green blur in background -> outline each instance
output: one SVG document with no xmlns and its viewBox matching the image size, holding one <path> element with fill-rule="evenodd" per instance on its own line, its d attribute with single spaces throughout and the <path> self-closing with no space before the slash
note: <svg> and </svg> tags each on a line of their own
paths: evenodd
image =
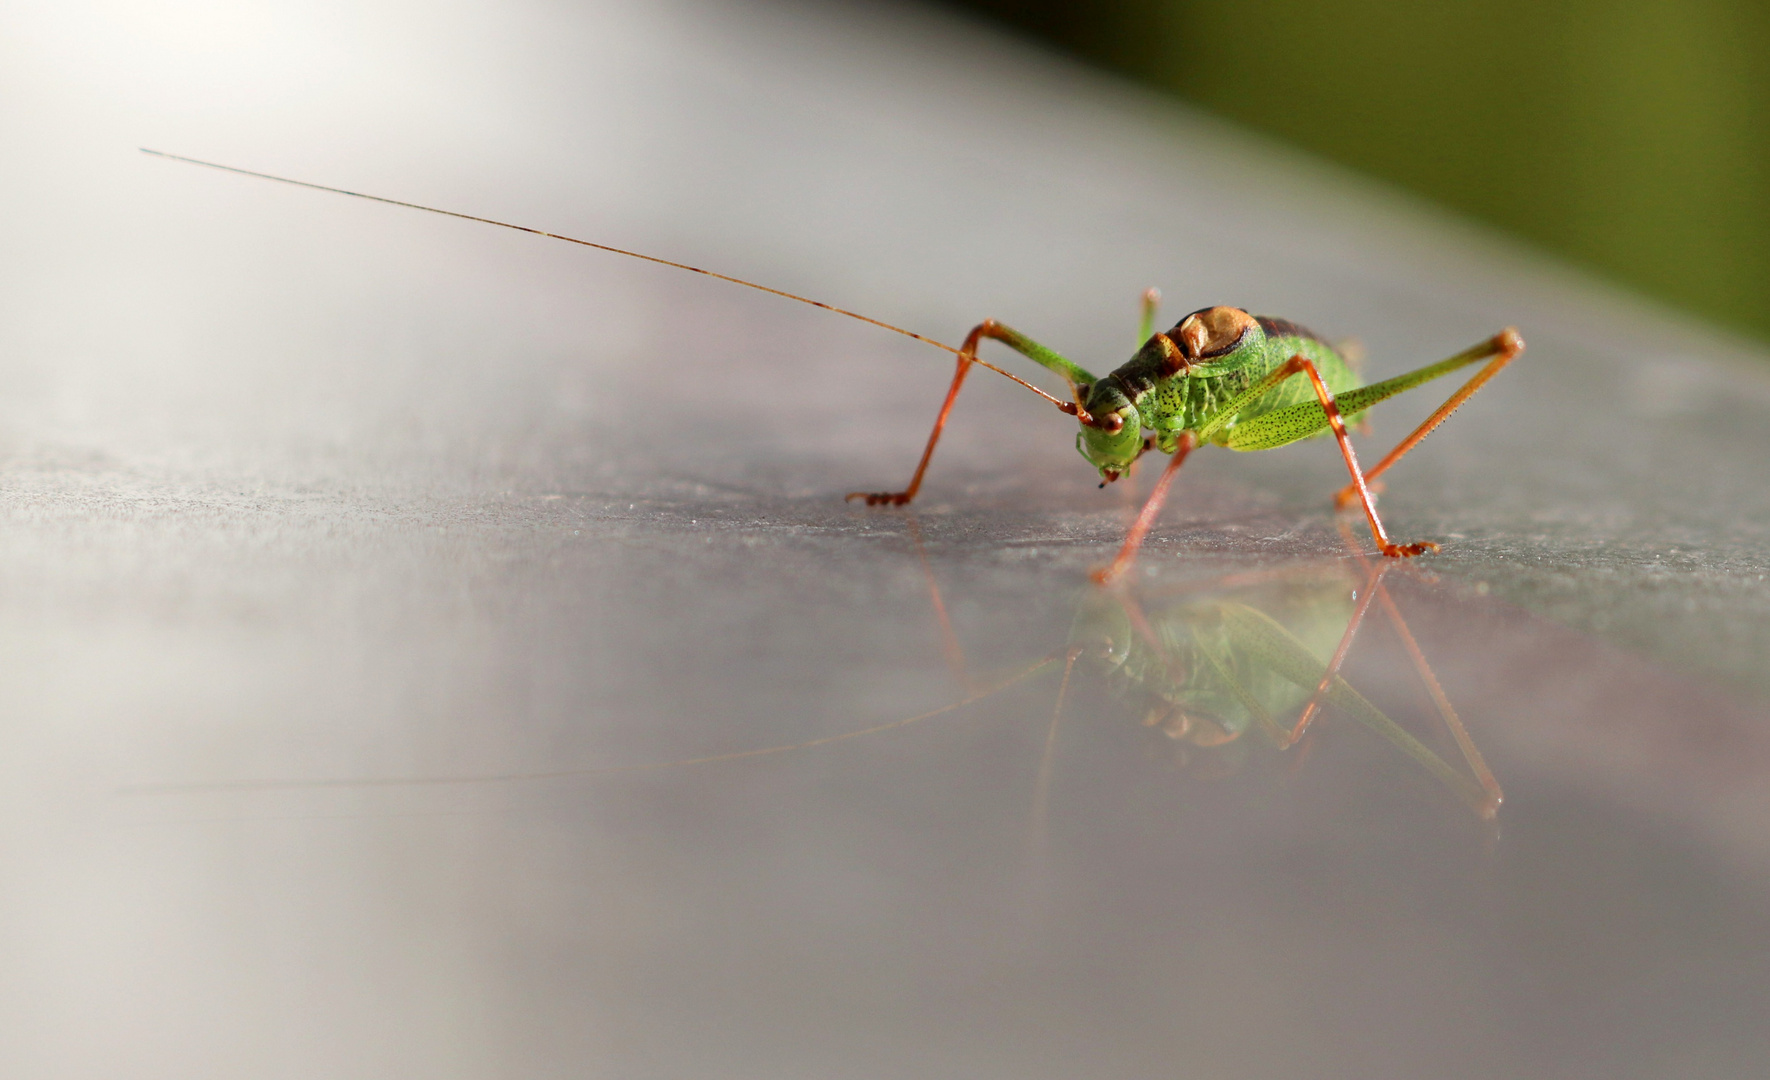
<svg viewBox="0 0 1770 1080">
<path fill-rule="evenodd" d="M 1049 0 L 957 0 L 1107 67 L 1172 91 L 1226 116 L 1494 223 L 1622 283 L 1758 337 L 1770 339 L 1770 5 L 1720 0 L 1575 0 L 1541 3 L 1500 0 L 1430 3 L 1366 0 L 1317 4 L 1288 0 L 1104 0 L 1086 5 Z"/>
</svg>

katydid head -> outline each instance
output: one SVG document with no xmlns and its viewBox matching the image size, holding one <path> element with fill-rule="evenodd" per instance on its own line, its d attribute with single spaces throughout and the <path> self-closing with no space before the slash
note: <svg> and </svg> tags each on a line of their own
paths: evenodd
<svg viewBox="0 0 1770 1080">
<path fill-rule="evenodd" d="M 1103 485 L 1117 480 L 1144 451 L 1140 414 L 1114 379 L 1106 378 L 1089 386 L 1077 387 L 1077 393 L 1086 415 L 1077 438 L 1077 449 L 1100 473 Z"/>
</svg>

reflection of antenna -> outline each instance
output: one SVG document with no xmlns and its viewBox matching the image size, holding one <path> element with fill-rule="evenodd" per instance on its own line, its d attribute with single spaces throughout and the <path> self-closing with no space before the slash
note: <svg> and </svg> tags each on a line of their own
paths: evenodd
<svg viewBox="0 0 1770 1080">
<path fill-rule="evenodd" d="M 236 791 L 387 788 L 525 782 L 571 779 L 709 765 L 799 751 L 905 727 L 956 711 L 992 695 L 1032 675 L 1055 661 L 1048 657 L 987 688 L 968 695 L 959 701 L 910 717 L 804 741 L 721 754 L 659 762 L 521 773 L 465 774 L 426 777 L 300 780 L 296 779 L 219 782 L 157 783 L 130 785 L 119 790 L 125 794 L 168 794 Z"/>
<path fill-rule="evenodd" d="M 962 689 L 957 701 L 908 717 L 797 742 L 658 762 L 540 771 L 396 778 L 280 779 L 132 785 L 121 790 L 128 794 L 389 788 L 572 780 L 727 763 L 800 751 L 887 732 L 955 713 L 1061 662 L 1063 668 L 1034 783 L 1029 840 L 1040 851 L 1053 791 L 1060 726 L 1078 661 L 1102 662 L 1117 693 L 1137 691 L 1153 705 L 1146 720 L 1190 751 L 1217 754 L 1217 749 L 1243 745 L 1250 729 L 1275 750 L 1307 751 L 1309 726 L 1329 707 L 1378 735 L 1435 778 L 1485 820 L 1494 820 L 1503 794 L 1383 583 L 1391 563 L 1328 563 L 1332 578 L 1321 577 L 1322 564 L 1226 575 L 1160 591 L 1141 601 L 1129 592 L 1085 592 L 1066 646 L 978 690 L 963 670 L 956 672 Z M 1471 774 L 1467 776 L 1373 705 L 1340 675 L 1364 614 L 1374 602 L 1381 606 Z M 965 663 L 949 621 L 939 620 L 950 662 Z M 1330 633 L 1339 639 L 1328 662 L 1320 654 Z M 928 578 L 937 613 L 945 614 L 931 571 Z M 1300 711 L 1291 726 L 1278 722 L 1292 708 Z M 1363 579 L 1349 582 L 1345 571 L 1356 565 Z"/>
<path fill-rule="evenodd" d="M 1060 723 L 1072 673 L 1077 660 L 1084 654 L 1079 646 L 1072 645 L 1067 652 L 1064 670 L 1042 752 L 1028 831 L 1034 850 L 1043 852 L 1048 835 L 1046 825 L 1050 790 L 1054 771 L 1056 749 Z"/>
</svg>

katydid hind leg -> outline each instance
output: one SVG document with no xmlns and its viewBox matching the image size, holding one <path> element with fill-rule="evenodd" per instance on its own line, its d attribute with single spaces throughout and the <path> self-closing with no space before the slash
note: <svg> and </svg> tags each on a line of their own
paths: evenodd
<svg viewBox="0 0 1770 1080">
<path fill-rule="evenodd" d="M 1382 554 L 1389 558 L 1410 557 L 1438 549 L 1438 545 L 1429 541 L 1399 544 L 1390 540 L 1379 517 L 1335 399 L 1313 362 L 1298 353 L 1287 363 L 1286 367 L 1295 367 L 1308 376 L 1338 444 L 1352 480 L 1351 486 L 1362 504 L 1375 541 Z"/>
<path fill-rule="evenodd" d="M 1408 557 L 1438 549 L 1430 542 L 1398 544 L 1390 540 L 1382 525 L 1342 417 L 1342 400 L 1349 411 L 1360 411 L 1376 401 L 1407 388 L 1399 385 L 1409 377 L 1424 381 L 1451 369 L 1442 364 L 1384 383 L 1351 391 L 1337 399 L 1313 362 L 1299 352 L 1220 410 L 1197 429 L 1200 440 L 1209 439 L 1255 395 L 1299 374 L 1307 376 L 1317 400 L 1263 413 L 1231 427 L 1225 441 L 1231 450 L 1256 450 L 1280 447 L 1321 432 L 1324 427 L 1332 431 L 1352 479 L 1352 488 L 1361 502 L 1378 547 L 1387 557 Z M 1473 361 L 1453 358 L 1464 364 Z"/>
<path fill-rule="evenodd" d="M 1522 342 L 1513 331 L 1507 331 L 1457 355 L 1394 377 L 1338 393 L 1334 399 L 1343 417 L 1363 416 L 1374 405 L 1465 367 L 1508 351 L 1505 361 L 1522 351 Z M 1228 448 L 1243 451 L 1271 449 L 1323 433 L 1331 427 L 1319 401 L 1309 401 L 1247 417 L 1236 417 L 1237 422 L 1225 439 Z M 1225 407 L 1200 429 L 1201 441 L 1209 441 L 1218 414 L 1234 414 L 1234 407 Z M 1255 389 L 1270 389 L 1274 377 L 1289 374 L 1289 369 L 1281 366 Z M 1428 431 L 1449 414 L 1443 409 L 1421 429 Z M 1366 478 L 1377 475 L 1399 455 L 1392 453 L 1379 468 L 1370 470 Z M 1455 404 L 1460 404 L 1473 390 L 1453 395 Z M 1403 442 L 1409 448 L 1424 435 Z M 1478 377 L 1482 383 L 1492 372 L 1485 372 Z M 1500 363 L 1489 366 L 1496 372 Z"/>
<path fill-rule="evenodd" d="M 1375 465 L 1364 473 L 1367 485 L 1388 470 L 1430 434 L 1499 371 L 1524 351 L 1525 343 L 1515 328 L 1508 328 L 1481 345 L 1458 356 L 1469 356 L 1468 363 L 1489 360 L 1484 366 L 1413 431 Z M 1353 484 L 1335 494 L 1335 507 L 1344 509 L 1359 497 Z M 1443 365 L 1433 365 L 1420 371 L 1427 371 Z"/>
</svg>

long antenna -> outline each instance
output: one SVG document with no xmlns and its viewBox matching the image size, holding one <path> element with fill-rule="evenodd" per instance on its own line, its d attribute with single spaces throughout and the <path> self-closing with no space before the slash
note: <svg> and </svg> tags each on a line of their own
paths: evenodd
<svg viewBox="0 0 1770 1080">
<path fill-rule="evenodd" d="M 955 355 L 962 355 L 961 350 L 923 335 L 847 309 L 739 278 L 681 263 L 616 247 L 488 218 L 215 163 L 146 148 L 139 148 L 142 153 L 228 172 L 492 225 L 554 239 L 703 275 L 813 306 L 909 337 Z M 973 355 L 972 361 L 1012 380 L 1067 410 L 1073 406 L 1054 397 L 1024 379 Z"/>
</svg>

